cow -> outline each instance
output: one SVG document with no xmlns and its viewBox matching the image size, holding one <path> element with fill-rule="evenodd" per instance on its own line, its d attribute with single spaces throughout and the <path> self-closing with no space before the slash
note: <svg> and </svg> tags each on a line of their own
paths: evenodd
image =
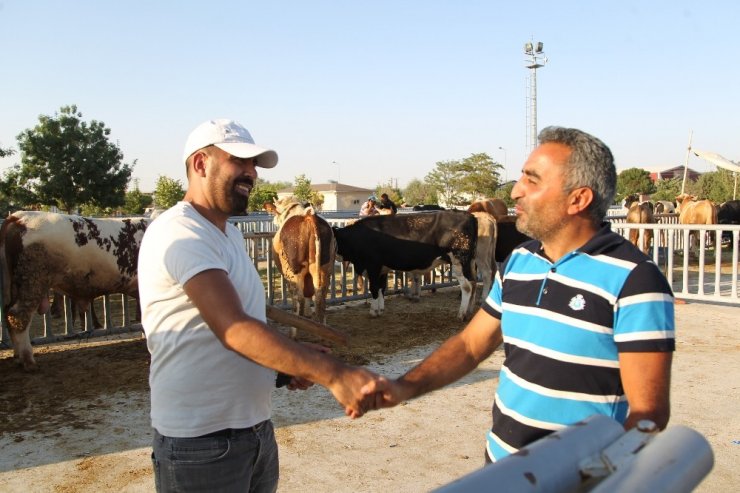
<svg viewBox="0 0 740 493">
<path fill-rule="evenodd" d="M 523 243 L 532 239 L 532 238 L 525 234 L 520 232 L 516 227 L 516 216 L 507 216 L 497 221 L 497 233 L 494 256 L 497 263 L 503 262 L 513 250 Z"/>
<path fill-rule="evenodd" d="M 653 204 L 649 202 L 640 202 L 638 195 L 634 194 L 627 197 L 624 204 L 628 208 L 626 222 L 635 224 L 651 224 L 655 223 L 653 208 Z M 630 229 L 629 236 L 629 241 L 637 247 L 648 256 L 653 236 L 653 230 L 649 229 L 642 230 L 642 235 L 639 229 Z M 643 238 L 641 242 L 640 235 Z"/>
<path fill-rule="evenodd" d="M 497 269 L 495 257 L 495 250 L 497 238 L 497 224 L 496 217 L 487 211 L 492 210 L 488 200 L 481 200 L 473 203 L 468 210 L 477 220 L 477 236 L 475 258 L 476 268 L 482 285 L 480 292 L 482 297 L 487 296 L 492 286 L 492 281 Z M 420 295 L 420 274 L 415 274 L 412 278 L 412 283 L 409 297 L 413 300 L 418 300 Z M 428 272 L 423 275 L 429 280 Z"/>
<path fill-rule="evenodd" d="M 74 299 L 70 299 L 70 314 L 72 325 L 73 327 L 78 317 L 81 323 L 83 331 L 84 330 L 87 311 L 87 306 L 89 306 L 92 320 L 92 327 L 96 329 L 103 327 L 97 316 L 93 305 L 88 303 L 84 300 L 81 303 Z M 64 294 L 54 290 L 52 300 L 49 311 L 52 317 L 57 318 L 63 316 L 65 311 L 64 302 Z"/>
<path fill-rule="evenodd" d="M 665 201 L 656 201 L 654 205 L 654 214 L 670 214 L 675 213 L 675 206 L 672 202 L 663 200 Z"/>
<path fill-rule="evenodd" d="M 471 213 L 478 212 L 483 212 L 487 213 L 497 220 L 508 215 L 508 208 L 503 200 L 498 198 L 493 198 L 489 199 L 482 199 L 474 201 L 468 208 L 467 211 Z"/>
<path fill-rule="evenodd" d="M 314 304 L 313 319 L 322 323 L 326 323 L 326 299 L 334 269 L 336 246 L 331 226 L 326 220 L 316 214 L 313 207 L 305 207 L 291 196 L 277 200 L 274 204 L 268 202 L 263 206 L 275 215 L 273 221 L 278 228 L 272 242 L 275 262 L 280 272 L 290 285 L 294 310 L 297 315 L 304 316 L 306 299 L 313 299 Z M 296 329 L 291 327 L 291 336 L 295 337 Z"/>
<path fill-rule="evenodd" d="M 718 224 L 740 224 L 740 200 L 731 200 L 721 204 L 718 209 L 717 216 L 717 220 Z M 727 231 L 723 233 L 723 240 L 730 240 L 732 233 Z"/>
<path fill-rule="evenodd" d="M 721 204 L 718 209 L 717 216 L 717 224 L 740 224 L 740 200 L 731 200 Z"/>
<path fill-rule="evenodd" d="M 333 228 L 337 244 L 337 255 L 353 264 L 356 271 L 367 276 L 373 300 L 370 307 L 370 317 L 380 316 L 384 310 L 384 291 L 387 280 L 387 270 L 394 270 L 419 273 L 429 271 L 440 258 L 451 263 L 462 292 L 460 308 L 458 314 L 459 320 L 467 320 L 472 314 L 476 283 L 475 255 L 477 238 L 477 221 L 471 214 L 461 211 L 440 211 L 433 213 L 422 212 L 398 215 L 366 217 L 348 226 Z"/>
<path fill-rule="evenodd" d="M 138 298 L 137 269 L 139 246 L 148 223 L 148 219 L 96 219 L 79 216 L 32 211 L 19 211 L 8 216 L 0 229 L 0 262 L 3 278 L 3 305 L 15 356 L 26 371 L 32 371 L 38 368 L 33 356 L 29 329 L 34 312 L 45 313 L 49 308 L 49 289 L 57 290 L 87 306 L 96 297 L 114 293 L 122 293 Z"/>
<path fill-rule="evenodd" d="M 702 224 L 706 225 L 717 224 L 717 207 L 709 200 L 701 200 L 697 201 L 695 196 L 684 193 L 676 197 L 677 205 L 677 211 L 679 215 L 679 224 Z M 696 249 L 698 241 L 698 235 L 693 231 L 689 234 L 692 237 L 689 248 L 689 252 Z"/>
<path fill-rule="evenodd" d="M 412 210 L 416 212 L 425 211 L 436 211 L 445 210 L 445 208 L 440 206 L 436 204 L 419 204 L 421 205 L 416 205 L 412 207 Z"/>
</svg>

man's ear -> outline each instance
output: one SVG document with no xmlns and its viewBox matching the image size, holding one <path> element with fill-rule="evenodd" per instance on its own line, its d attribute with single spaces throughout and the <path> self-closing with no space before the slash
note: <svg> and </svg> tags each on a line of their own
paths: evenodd
<svg viewBox="0 0 740 493">
<path fill-rule="evenodd" d="M 593 201 L 594 197 L 593 192 L 589 187 L 581 187 L 573 190 L 569 193 L 568 200 L 568 208 L 567 213 L 575 215 L 583 211 L 586 210 Z"/>
<path fill-rule="evenodd" d="M 196 176 L 205 177 L 206 171 L 206 162 L 208 155 L 204 152 L 200 151 L 196 151 L 192 156 L 192 172 Z"/>
</svg>

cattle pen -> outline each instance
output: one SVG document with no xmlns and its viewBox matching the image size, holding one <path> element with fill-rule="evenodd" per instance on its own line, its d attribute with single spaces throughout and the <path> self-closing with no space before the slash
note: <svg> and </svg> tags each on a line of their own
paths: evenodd
<svg viewBox="0 0 740 493">
<path fill-rule="evenodd" d="M 636 229 L 642 238 L 646 231 L 652 231 L 654 240 L 649 252 L 655 263 L 660 266 L 678 299 L 740 306 L 740 295 L 738 287 L 740 261 L 738 251 L 740 240 L 740 225 L 680 225 L 675 214 L 658 214 L 656 224 L 626 223 L 625 216 L 613 215 L 608 217 L 614 231 L 628 237 L 630 230 Z M 71 300 L 65 296 L 61 315 L 56 319 L 48 312 L 35 319 L 30 328 L 32 343 L 37 345 L 75 338 L 87 338 L 141 330 L 141 324 L 137 319 L 138 311 L 137 300 L 123 294 L 113 294 L 97 298 L 82 320 L 76 320 Z M 259 213 L 229 219 L 243 232 L 247 252 L 260 273 L 265 284 L 267 304 L 285 308 L 290 306 L 286 281 L 279 273 L 272 258 L 271 241 L 276 229 L 270 215 Z M 349 265 L 336 261 L 326 305 L 335 305 L 368 298 L 369 292 L 362 276 Z M 422 281 L 422 289 L 431 290 L 457 284 L 448 265 L 433 271 L 431 278 Z M 405 294 L 411 276 L 401 272 L 394 272 L 389 276 L 388 295 Z M 349 216 L 337 213 L 323 215 L 332 225 L 340 227 L 347 223 Z M 10 341 L 4 313 L 0 347 L 10 347 Z M 693 233 L 700 238 L 698 251 L 690 251 L 690 237 Z M 99 312 L 103 314 L 99 326 L 94 322 Z"/>
</svg>

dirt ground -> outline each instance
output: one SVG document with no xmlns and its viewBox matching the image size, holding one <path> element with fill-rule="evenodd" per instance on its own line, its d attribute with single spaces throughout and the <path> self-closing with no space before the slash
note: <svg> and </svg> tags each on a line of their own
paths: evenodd
<svg viewBox="0 0 740 493">
<path fill-rule="evenodd" d="M 79 492 L 124 491 L 136 492 L 153 491 L 149 444 L 148 355 L 144 340 L 136 333 L 105 341 L 67 343 L 34 348 L 41 371 L 31 375 L 21 372 L 6 349 L 0 352 L 0 491 Z M 317 385 L 305 392 L 275 391 L 274 418 L 281 459 L 280 492 L 317 491 L 428 491 L 481 467 L 483 459 L 483 436 L 490 423 L 490 407 L 503 354 L 500 349 L 469 376 L 439 391 L 394 408 L 372 413 L 358 420 L 349 420 L 327 391 Z M 740 455 L 740 336 L 736 330 L 740 316 L 740 307 L 690 303 L 677 305 L 678 349 L 674 362 L 671 425 L 684 425 L 701 432 L 711 444 L 715 455 L 715 468 L 696 491 L 734 491 L 740 477 L 736 469 Z M 449 289 L 433 293 L 425 292 L 417 304 L 396 296 L 387 301 L 385 316 L 371 320 L 362 302 L 331 309 L 327 323 L 350 336 L 349 348 L 333 347 L 334 354 L 353 364 L 361 364 L 390 377 L 400 375 L 463 326 L 454 318 L 459 304 L 458 290 Z"/>
</svg>

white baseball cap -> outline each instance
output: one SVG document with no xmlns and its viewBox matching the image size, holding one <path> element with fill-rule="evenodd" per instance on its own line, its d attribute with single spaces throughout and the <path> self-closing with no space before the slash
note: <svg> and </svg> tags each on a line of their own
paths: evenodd
<svg viewBox="0 0 740 493">
<path fill-rule="evenodd" d="M 272 168 L 277 165 L 278 157 L 275 151 L 257 146 L 246 128 L 233 120 L 225 119 L 216 119 L 203 122 L 191 132 L 186 142 L 183 155 L 183 161 L 187 161 L 188 157 L 195 152 L 207 146 L 214 145 L 234 156 L 241 158 L 250 158 L 259 156 L 256 165 L 265 168 Z"/>
</svg>

